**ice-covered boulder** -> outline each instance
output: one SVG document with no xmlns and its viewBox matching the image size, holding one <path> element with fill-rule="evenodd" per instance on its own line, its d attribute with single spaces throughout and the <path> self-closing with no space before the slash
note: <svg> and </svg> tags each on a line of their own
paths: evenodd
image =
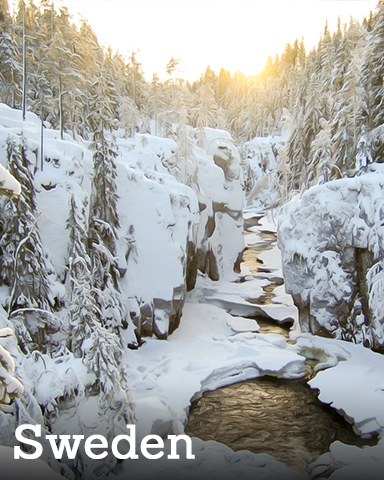
<svg viewBox="0 0 384 480">
<path fill-rule="evenodd" d="M 287 291 L 293 295 L 294 300 L 300 311 L 300 322 L 304 331 L 363 344 L 377 351 L 384 352 L 384 302 L 382 294 L 384 283 L 384 230 L 383 226 L 384 210 L 384 165 L 372 164 L 365 175 L 337 180 L 311 188 L 300 197 L 296 197 L 283 208 L 279 220 L 278 232 L 279 246 L 282 252 L 284 277 Z"/>
</svg>

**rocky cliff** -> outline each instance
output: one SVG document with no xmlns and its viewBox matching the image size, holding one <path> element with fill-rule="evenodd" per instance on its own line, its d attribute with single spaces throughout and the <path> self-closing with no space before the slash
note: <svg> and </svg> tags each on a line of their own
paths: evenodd
<svg viewBox="0 0 384 480">
<path fill-rule="evenodd" d="M 300 322 L 304 331 L 320 335 L 361 343 L 375 351 L 384 352 L 384 305 L 382 296 L 384 275 L 384 230 L 383 226 L 384 210 L 384 170 L 382 164 L 371 164 L 366 173 L 352 178 L 345 178 L 311 188 L 300 197 L 295 198 L 283 208 L 279 220 L 278 237 L 283 256 L 283 269 L 287 291 L 291 293 L 300 311 Z"/>
</svg>

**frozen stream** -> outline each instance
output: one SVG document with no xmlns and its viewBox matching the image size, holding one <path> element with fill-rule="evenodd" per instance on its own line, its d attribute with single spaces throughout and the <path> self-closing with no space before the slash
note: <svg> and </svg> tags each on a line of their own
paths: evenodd
<svg viewBox="0 0 384 480">
<path fill-rule="evenodd" d="M 215 440 L 229 446 L 234 450 L 248 450 L 255 453 L 268 453 L 291 468 L 299 472 L 299 478 L 309 478 L 308 465 L 329 450 L 331 443 L 338 440 L 346 444 L 361 446 L 377 444 L 375 440 L 364 440 L 353 432 L 352 426 L 343 419 L 335 410 L 319 401 L 317 397 L 318 392 L 309 387 L 307 380 L 313 376 L 314 361 L 306 361 L 307 373 L 306 378 L 296 379 L 284 379 L 266 376 L 237 383 L 204 393 L 203 397 L 195 401 L 192 405 L 186 431 L 187 435 L 199 437 L 204 440 Z M 245 234 L 248 247 L 244 254 L 242 282 L 258 280 L 263 283 L 262 290 L 254 297 L 246 300 L 255 305 L 272 305 L 279 300 L 273 292 L 283 284 L 276 244 L 276 235 L 271 226 L 261 227 L 257 221 L 261 218 L 251 217 L 245 221 Z M 289 343 L 289 329 L 293 322 L 281 324 L 257 314 L 253 316 L 260 327 L 258 333 L 283 335 Z M 266 263 L 261 258 L 270 259 Z"/>
<path fill-rule="evenodd" d="M 257 219 L 250 214 L 246 218 L 245 240 L 248 246 L 240 274 L 215 282 L 203 275 L 198 276 L 195 289 L 188 293 L 180 325 L 165 342 L 149 337 L 138 350 L 127 350 L 126 355 L 132 399 L 134 403 L 138 438 L 151 434 L 186 433 L 192 437 L 195 460 L 169 462 L 165 458 L 157 461 L 123 462 L 121 474 L 132 476 L 164 473 L 166 479 L 211 480 L 215 479 L 270 480 L 317 479 L 332 476 L 332 480 L 361 480 L 364 476 L 352 476 L 357 461 L 364 470 L 384 467 L 383 443 L 370 447 L 372 440 L 367 440 L 364 448 L 358 448 L 364 443 L 336 411 L 338 409 L 354 422 L 355 431 L 367 436 L 378 433 L 384 426 L 382 403 L 384 357 L 358 345 L 300 333 L 297 328 L 297 310 L 283 285 L 280 253 L 276 246 L 275 226 L 263 217 L 257 226 Z M 313 373 L 315 365 L 322 370 L 315 377 Z M 305 377 L 313 377 L 308 387 Z M 370 480 L 382 478 L 374 473 Z M 315 388 L 320 389 L 319 402 Z"/>
</svg>

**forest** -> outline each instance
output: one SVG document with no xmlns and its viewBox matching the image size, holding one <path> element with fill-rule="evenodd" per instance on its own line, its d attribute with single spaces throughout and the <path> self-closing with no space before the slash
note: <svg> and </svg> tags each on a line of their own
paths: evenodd
<svg viewBox="0 0 384 480">
<path fill-rule="evenodd" d="M 7 2 L 3 1 L 1 7 L 1 101 L 12 107 L 37 113 L 42 122 L 48 122 L 53 128 L 89 139 L 98 127 L 108 131 L 123 129 L 126 136 L 133 137 L 137 131 L 173 138 L 181 145 L 188 136 L 188 128 L 212 127 L 229 131 L 239 147 L 254 137 L 280 135 L 284 128 L 290 132 L 286 147 L 279 155 L 281 183 L 290 192 L 305 189 L 323 179 L 331 179 L 381 158 L 380 137 L 382 89 L 382 4 L 361 23 L 351 18 L 349 25 L 338 25 L 337 31 L 331 35 L 326 24 L 317 48 L 306 53 L 303 40 L 288 44 L 280 56 L 268 59 L 262 72 L 248 78 L 238 71 L 233 76 L 224 69 L 217 73 L 208 67 L 200 79 L 192 83 L 177 78 L 178 60 L 171 58 L 167 66 L 168 80 L 161 82 L 155 73 L 151 82 L 146 81 L 135 51 L 127 61 L 120 53 L 101 49 L 91 27 L 85 20 L 79 28 L 72 23 L 68 12 L 64 7 L 57 11 L 48 1 L 37 4 L 20 2 L 15 17 L 10 16 Z M 186 154 L 181 147 L 180 155 Z"/>
</svg>

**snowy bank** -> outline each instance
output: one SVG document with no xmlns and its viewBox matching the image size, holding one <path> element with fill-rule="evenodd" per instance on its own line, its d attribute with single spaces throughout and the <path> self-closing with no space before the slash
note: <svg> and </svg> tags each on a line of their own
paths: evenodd
<svg viewBox="0 0 384 480">
<path fill-rule="evenodd" d="M 96 176 L 94 144 L 67 134 L 61 140 L 59 132 L 42 125 L 36 115 L 27 112 L 24 123 L 19 112 L 0 104 L 0 163 L 14 169 L 23 187 L 18 201 L 3 199 L 2 267 L 0 328 L 14 328 L 17 338 L 2 338 L 2 348 L 13 356 L 16 366 L 15 377 L 23 384 L 24 394 L 0 414 L 1 444 L 11 446 L 16 444 L 14 433 L 18 423 L 43 425 L 44 433 L 80 435 L 100 434 L 110 438 L 124 430 L 126 424 L 136 421 L 128 377 L 128 365 L 123 361 L 127 351 L 136 354 L 142 368 L 146 369 L 147 359 L 139 351 L 148 352 L 147 344 L 136 350 L 146 335 L 166 339 L 179 325 L 187 292 L 194 286 L 199 270 L 215 280 L 222 278 L 234 279 L 243 247 L 241 179 L 238 153 L 228 133 L 209 129 L 203 130 L 201 147 L 195 142 L 190 145 L 187 165 L 181 177 L 175 140 L 137 134 L 135 139 L 120 136 L 114 139 L 105 131 L 102 141 L 116 151 L 116 158 L 103 168 L 110 168 L 107 179 L 113 200 L 112 216 L 118 219 L 112 226 L 100 217 L 97 229 L 92 216 L 101 197 L 95 183 Z M 74 464 L 69 460 L 58 465 L 53 456 L 45 452 L 43 458 L 57 471 L 71 478 Z M 77 461 L 87 476 L 95 467 L 81 448 Z M 115 468 L 117 460 L 109 457 L 97 472 L 100 478 Z M 112 268 L 97 271 L 99 258 Z M 144 432 L 146 424 L 142 418 L 138 423 Z M 41 137 L 44 142 L 44 156 L 41 156 Z M 183 420 L 190 396 L 183 407 Z M 89 257 L 93 254 L 97 260 L 92 264 Z M 140 402 L 137 412 L 146 405 Z M 95 235 L 90 237 L 91 224 Z M 188 186 L 179 181 L 187 180 Z"/>
<path fill-rule="evenodd" d="M 384 463 L 384 444 L 383 439 L 384 425 L 383 402 L 384 382 L 382 373 L 384 368 L 384 356 L 362 346 L 339 340 L 327 339 L 309 334 L 292 336 L 297 340 L 297 346 L 301 352 L 309 358 L 316 358 L 320 362 L 317 366 L 318 373 L 309 383 L 311 387 L 319 390 L 319 398 L 323 403 L 328 404 L 334 408 L 350 423 L 358 434 L 369 438 L 372 434 L 379 434 L 379 443 L 375 446 L 360 448 L 335 441 L 330 448 L 330 452 L 319 457 L 311 466 L 311 477 L 333 474 L 329 478 L 333 479 L 358 480 L 363 479 L 378 480 L 382 475 L 382 470 Z"/>
<path fill-rule="evenodd" d="M 117 210 L 119 225 L 115 233 L 117 267 L 120 273 L 121 298 L 126 312 L 126 322 L 132 326 L 126 335 L 127 343 L 135 343 L 134 328 L 138 335 L 156 335 L 163 339 L 178 326 L 187 289 L 193 288 L 198 269 L 204 272 L 213 279 L 233 278 L 244 244 L 242 233 L 242 203 L 239 155 L 228 133 L 206 128 L 203 133 L 203 149 L 194 144 L 190 148 L 187 165 L 179 165 L 176 141 L 147 135 L 137 135 L 135 139 L 120 137 L 116 139 L 118 151 L 116 185 Z M 44 255 L 54 283 L 54 295 L 63 297 L 70 242 L 69 220 L 72 198 L 78 211 L 83 212 L 81 223 L 86 231 L 90 222 L 89 211 L 92 202 L 93 152 L 89 143 L 79 138 L 74 140 L 66 133 L 62 141 L 58 132 L 44 127 L 44 160 L 41 165 L 40 152 L 41 123 L 37 116 L 27 112 L 26 121 L 22 123 L 21 112 L 1 104 L 0 109 L 0 161 L 5 167 L 9 162 L 9 146 L 11 142 L 24 147 L 36 192 L 37 225 Z M 179 182 L 187 179 L 189 187 Z"/>
<path fill-rule="evenodd" d="M 283 259 L 283 268 L 287 291 L 291 293 L 300 312 L 300 321 L 304 331 L 363 344 L 377 351 L 384 351 L 383 299 L 381 293 L 383 288 L 384 248 L 384 231 L 382 226 L 384 170 L 382 164 L 374 164 L 369 167 L 369 173 L 357 177 L 338 180 L 314 187 L 303 194 L 301 198 L 296 197 L 283 208 L 279 219 L 278 236 Z"/>
</svg>

